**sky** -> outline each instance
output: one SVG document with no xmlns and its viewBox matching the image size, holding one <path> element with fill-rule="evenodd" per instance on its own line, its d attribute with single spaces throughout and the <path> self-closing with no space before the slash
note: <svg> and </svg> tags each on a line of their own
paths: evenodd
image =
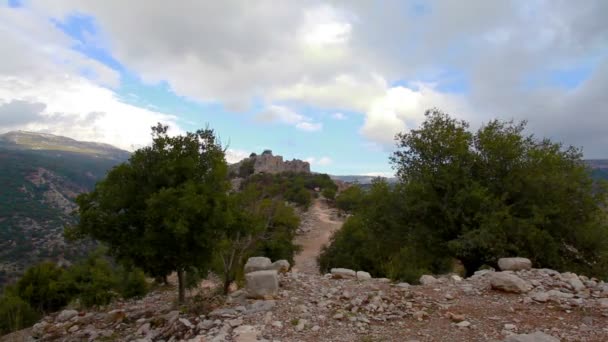
<svg viewBox="0 0 608 342">
<path fill-rule="evenodd" d="M 427 109 L 436 108 L 470 122 L 473 129 L 492 119 L 528 120 L 528 132 L 582 148 L 586 158 L 608 158 L 608 0 L 438 1 L 369 1 L 259 0 L 253 1 L 69 0 L 8 0 L 0 5 L 0 133 L 15 130 L 37 131 L 67 136 L 79 140 L 105 142 L 130 151 L 151 143 L 150 128 L 159 122 L 169 125 L 173 135 L 209 126 L 214 129 L 227 149 L 229 163 L 268 148 L 285 158 L 309 160 L 313 171 L 341 174 L 393 175 L 388 159 L 394 148 L 394 134 L 418 127 Z"/>
</svg>

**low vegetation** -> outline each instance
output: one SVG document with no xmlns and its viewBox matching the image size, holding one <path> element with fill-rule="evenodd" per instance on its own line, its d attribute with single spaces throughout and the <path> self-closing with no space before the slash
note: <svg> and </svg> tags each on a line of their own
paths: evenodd
<svg viewBox="0 0 608 342">
<path fill-rule="evenodd" d="M 104 254 L 102 250 L 98 250 L 82 261 L 67 268 L 62 268 L 50 262 L 45 262 L 28 268 L 23 276 L 14 284 L 6 287 L 0 297 L 0 334 L 11 332 L 31 325 L 46 313 L 57 311 L 69 305 L 76 307 L 88 307 L 105 305 L 115 298 L 131 298 L 144 296 L 148 289 L 148 284 L 142 271 L 138 269 L 129 269 L 113 264 Z"/>
</svg>

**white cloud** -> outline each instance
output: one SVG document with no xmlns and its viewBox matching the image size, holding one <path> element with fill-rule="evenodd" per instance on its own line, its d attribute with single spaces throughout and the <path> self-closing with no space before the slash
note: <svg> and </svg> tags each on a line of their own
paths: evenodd
<svg viewBox="0 0 608 342">
<path fill-rule="evenodd" d="M 122 102 L 111 89 L 101 86 L 106 84 L 115 85 L 118 76 L 114 71 L 71 50 L 74 41 L 35 13 L 26 9 L 14 10 L 0 7 L 0 39 L 3 43 L 0 47 L 0 52 L 3 56 L 3 62 L 0 66 L 0 107 L 15 113 L 28 109 L 36 109 L 28 114 L 27 120 L 16 123 L 0 119 L 0 131 L 19 129 L 64 135 L 81 140 L 109 143 L 121 148 L 130 150 L 148 144 L 151 140 L 149 128 L 159 122 L 172 126 L 172 133 L 179 133 L 180 129 L 175 116 L 145 109 Z M 82 73 L 93 75 L 92 79 L 81 76 Z M 11 113 L 3 113 L 5 119 Z"/>
<path fill-rule="evenodd" d="M 333 163 L 333 160 L 330 158 L 326 156 L 324 156 L 319 158 L 311 157 L 306 158 L 305 161 L 309 162 L 311 166 L 325 166 L 329 165 Z"/>
<path fill-rule="evenodd" d="M 365 122 L 360 132 L 370 140 L 386 145 L 393 145 L 395 133 L 408 130 L 417 127 L 424 119 L 424 112 L 428 109 L 435 107 L 452 114 L 461 117 L 471 116 L 471 111 L 462 97 L 442 93 L 437 91 L 429 85 L 420 84 L 414 89 L 400 86 L 387 89 L 385 95 L 372 101 L 365 115 Z"/>
<path fill-rule="evenodd" d="M 338 120 L 346 120 L 347 118 L 348 117 L 344 114 L 340 112 L 336 112 L 331 115 L 332 118 Z"/>
<path fill-rule="evenodd" d="M 219 102 L 230 108 L 248 109 L 253 99 L 260 99 L 265 103 L 278 103 L 294 112 L 298 105 L 321 108 L 324 112 L 346 110 L 364 113 L 365 124 L 359 131 L 373 143 L 388 144 L 396 130 L 407 129 L 417 124 L 424 110 L 434 107 L 480 122 L 498 116 L 502 118 L 524 118 L 546 135 L 591 148 L 598 153 L 604 153 L 604 137 L 608 135 L 604 112 L 605 102 L 599 94 L 607 92 L 606 53 L 608 30 L 604 13 L 608 13 L 608 0 L 590 0 L 583 3 L 568 1 L 512 1 L 490 2 L 483 0 L 426 2 L 424 15 L 414 14 L 410 2 L 390 1 L 379 7 L 374 1 L 339 1 L 325 4 L 315 1 L 211 1 L 183 0 L 169 6 L 160 0 L 101 1 L 57 0 L 31 0 L 40 18 L 4 20 L 12 14 L 1 14 L 0 29 L 10 33 L 12 39 L 38 37 L 24 47 L 3 43 L 0 49 L 3 60 L 0 70 L 27 69 L 45 71 L 55 55 L 65 62 L 61 69 L 70 67 L 69 75 L 89 66 L 98 76 L 96 82 L 115 83 L 116 73 L 65 48 L 74 43 L 51 27 L 48 15 L 60 20 L 73 13 L 93 16 L 112 55 L 130 70 L 148 82 L 166 81 L 177 94 L 200 101 Z M 522 87 L 532 74 L 579 67 L 586 63 L 593 64 L 590 79 L 575 90 L 558 88 L 553 85 L 532 89 Z M 458 83 L 466 83 L 466 94 L 451 95 L 438 90 L 454 73 Z M 305 118 L 287 123 L 301 129 L 321 129 L 321 124 Z M 423 81 L 426 88 L 410 88 L 394 85 L 401 82 Z M 33 49 L 43 58 L 31 60 L 21 52 Z M 31 28 L 33 21 L 47 24 Z M 573 117 L 586 125 L 573 125 Z M 589 136 L 587 129 L 593 129 L 595 135 Z M 565 106 L 553 105 L 563 101 Z"/>
<path fill-rule="evenodd" d="M 248 157 L 249 157 L 250 153 L 244 150 L 232 149 L 230 149 L 230 148 L 226 150 L 226 154 L 225 157 L 227 162 L 231 164 L 236 163 Z"/>
<path fill-rule="evenodd" d="M 299 114 L 287 107 L 276 105 L 270 105 L 263 111 L 256 116 L 257 120 L 263 122 L 278 122 L 294 126 L 295 127 L 300 130 L 310 132 L 322 130 L 322 123 L 314 122 L 312 118 Z"/>
</svg>

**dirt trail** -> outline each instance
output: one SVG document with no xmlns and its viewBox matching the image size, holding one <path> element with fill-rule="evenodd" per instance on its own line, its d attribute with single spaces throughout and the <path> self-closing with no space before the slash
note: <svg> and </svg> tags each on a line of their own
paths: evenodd
<svg viewBox="0 0 608 342">
<path fill-rule="evenodd" d="M 328 243 L 333 233 L 342 227 L 343 221 L 334 219 L 336 211 L 328 206 L 327 202 L 323 199 L 319 198 L 314 200 L 313 204 L 305 215 L 301 225 L 302 233 L 296 237 L 295 242 L 302 247 L 301 252 L 295 256 L 295 262 L 294 269 L 301 273 L 318 274 L 318 270 L 316 258 L 320 253 L 322 246 Z"/>
</svg>

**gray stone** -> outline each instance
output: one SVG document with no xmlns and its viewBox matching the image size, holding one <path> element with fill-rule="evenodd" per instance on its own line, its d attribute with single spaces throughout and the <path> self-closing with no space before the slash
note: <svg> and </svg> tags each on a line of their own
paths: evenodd
<svg viewBox="0 0 608 342">
<path fill-rule="evenodd" d="M 340 268 L 332 268 L 331 271 L 332 277 L 335 279 L 352 279 L 356 278 L 356 272 L 350 269 Z"/>
<path fill-rule="evenodd" d="M 289 271 L 290 267 L 290 263 L 286 260 L 278 260 L 271 264 L 268 269 L 275 270 L 280 273 L 285 273 Z"/>
<path fill-rule="evenodd" d="M 60 322 L 64 322 L 68 321 L 74 317 L 78 315 L 78 311 L 74 310 L 64 310 L 57 316 L 56 321 Z"/>
<path fill-rule="evenodd" d="M 236 310 L 232 309 L 225 309 L 221 308 L 213 311 L 209 313 L 209 317 L 216 318 L 216 317 L 227 318 L 231 318 L 236 316 L 237 314 Z"/>
<path fill-rule="evenodd" d="M 492 288 L 498 290 L 507 292 L 518 293 L 523 293 L 527 292 L 531 290 L 531 286 L 527 282 L 515 275 L 510 273 L 502 272 L 495 272 L 490 275 L 490 283 Z"/>
<path fill-rule="evenodd" d="M 422 275 L 419 280 L 420 284 L 425 285 L 429 285 L 438 283 L 438 279 L 430 275 Z"/>
<path fill-rule="evenodd" d="M 278 277 L 276 270 L 267 270 L 263 271 L 257 271 L 246 274 L 246 288 L 248 297 L 253 298 L 261 298 L 272 297 L 276 296 L 279 288 Z"/>
<path fill-rule="evenodd" d="M 357 271 L 356 274 L 357 279 L 360 280 L 368 280 L 372 279 L 371 275 L 367 272 L 363 271 Z"/>
<path fill-rule="evenodd" d="M 512 335 L 506 338 L 503 342 L 560 342 L 560 339 L 556 338 L 552 336 L 539 331 L 528 334 L 520 334 Z"/>
<path fill-rule="evenodd" d="M 585 289 L 585 285 L 583 283 L 576 274 L 568 272 L 562 274 L 562 278 L 565 281 L 577 292 L 581 291 Z"/>
<path fill-rule="evenodd" d="M 512 258 L 500 258 L 498 261 L 498 265 L 501 271 L 506 271 L 508 270 L 513 271 L 526 270 L 531 269 L 532 265 L 531 261 L 528 258 L 514 257 Z"/>
<path fill-rule="evenodd" d="M 257 271 L 267 270 L 271 268 L 272 263 L 270 259 L 266 257 L 252 257 L 248 259 L 246 265 L 245 263 L 244 270 L 245 274 Z"/>
<path fill-rule="evenodd" d="M 531 298 L 534 300 L 538 302 L 547 302 L 549 299 L 549 294 L 545 292 L 538 292 L 533 294 L 532 293 Z"/>
<path fill-rule="evenodd" d="M 247 306 L 247 307 L 244 313 L 247 315 L 255 313 L 260 312 L 268 311 L 275 307 L 276 303 L 274 300 L 264 300 L 260 301 L 257 301 Z"/>
<path fill-rule="evenodd" d="M 255 342 L 260 334 L 260 331 L 256 327 L 249 325 L 243 325 L 233 330 L 233 341 L 238 342 Z"/>
</svg>

